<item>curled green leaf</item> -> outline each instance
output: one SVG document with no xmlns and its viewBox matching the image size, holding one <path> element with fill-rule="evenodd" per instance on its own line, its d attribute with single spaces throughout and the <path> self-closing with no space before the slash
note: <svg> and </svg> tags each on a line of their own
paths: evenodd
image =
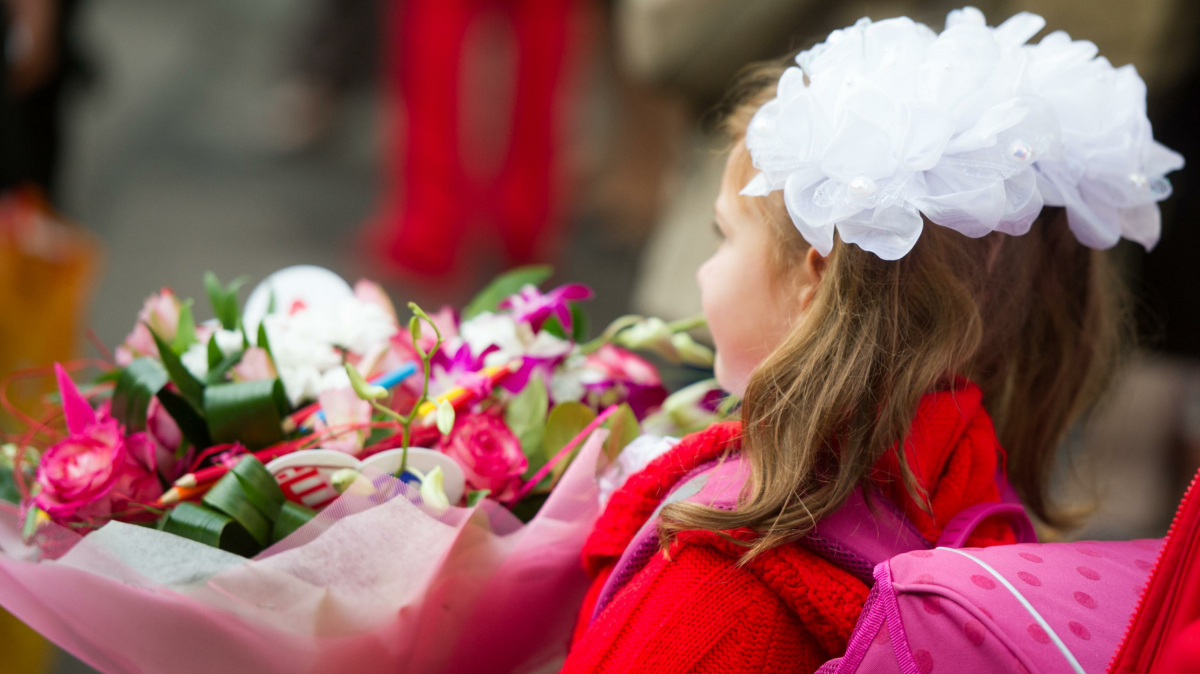
<svg viewBox="0 0 1200 674">
<path fill-rule="evenodd" d="M 173 509 L 162 522 L 162 530 L 207 545 L 247 557 L 256 554 L 262 547 L 242 526 L 232 518 L 214 509 L 190 502 L 184 502 Z"/>
<path fill-rule="evenodd" d="M 314 510 L 290 501 L 285 501 L 275 522 L 272 533 L 272 542 L 279 542 L 313 519 L 318 513 Z"/>
</svg>

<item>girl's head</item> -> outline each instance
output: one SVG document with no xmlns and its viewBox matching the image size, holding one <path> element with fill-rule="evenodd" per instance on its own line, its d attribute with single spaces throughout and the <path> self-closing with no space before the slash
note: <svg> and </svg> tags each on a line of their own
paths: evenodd
<svg viewBox="0 0 1200 674">
<path fill-rule="evenodd" d="M 916 236 L 894 237 L 877 246 L 858 230 L 828 227 L 831 244 L 795 217 L 809 206 L 789 200 L 814 196 L 808 192 L 762 191 L 763 196 L 742 196 L 743 190 L 759 173 L 745 139 L 755 114 L 781 91 L 787 60 L 752 68 L 730 99 L 726 127 L 732 144 L 714 211 L 724 242 L 698 273 L 705 311 L 717 346 L 717 377 L 725 388 L 742 396 L 743 453 L 752 467 L 752 478 L 738 510 L 729 513 L 682 502 L 663 510 L 663 534 L 688 529 L 727 530 L 749 526 L 760 533 L 755 552 L 798 537 L 843 503 L 882 455 L 906 436 L 922 396 L 964 376 L 980 385 L 1006 455 L 1009 478 L 1031 510 L 1049 523 L 1061 522 L 1047 497 L 1047 478 L 1056 448 L 1072 423 L 1096 400 L 1112 377 L 1128 333 L 1123 290 L 1106 252 L 1081 245 L 1077 214 L 1052 205 L 1033 210 L 1024 223 L 965 234 L 920 216 Z M 900 452 L 902 478 L 919 503 L 919 489 Z"/>
</svg>

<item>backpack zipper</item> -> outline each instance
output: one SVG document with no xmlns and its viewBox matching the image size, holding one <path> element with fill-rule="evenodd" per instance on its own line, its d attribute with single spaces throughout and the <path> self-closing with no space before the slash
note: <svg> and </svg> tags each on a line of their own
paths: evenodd
<svg viewBox="0 0 1200 674">
<path fill-rule="evenodd" d="M 1187 488 L 1164 539 L 1163 544 L 1157 554 L 1154 565 L 1139 595 L 1133 614 L 1126 627 L 1107 669 L 1110 674 L 1120 661 L 1134 626 L 1137 622 L 1150 588 L 1160 570 L 1165 555 L 1174 537 L 1181 534 L 1178 530 L 1184 513 L 1188 511 L 1191 500 L 1197 498 L 1198 490 L 1197 484 L 1200 483 L 1200 471 L 1192 479 Z M 1152 641 L 1146 652 L 1151 655 L 1146 661 L 1152 663 L 1162 644 L 1165 630 L 1152 635 Z M 1186 562 L 1191 559 L 1191 555 L 1184 555 L 1183 560 Z M 1180 573 L 1180 579 L 1185 574 Z"/>
</svg>

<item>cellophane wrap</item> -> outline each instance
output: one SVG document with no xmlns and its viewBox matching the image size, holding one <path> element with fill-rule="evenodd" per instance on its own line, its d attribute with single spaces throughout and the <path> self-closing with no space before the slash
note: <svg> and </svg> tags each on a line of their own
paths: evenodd
<svg viewBox="0 0 1200 674">
<path fill-rule="evenodd" d="M 367 475 L 372 488 L 353 488 L 295 533 L 251 560 L 147 527 L 112 522 L 86 537 L 56 525 L 43 523 L 33 541 L 23 542 L 17 508 L 0 503 L 0 605 L 73 655 L 106 674 L 211 674 L 215 672 L 254 672 L 262 674 L 346 673 L 525 672 L 554 671 L 565 655 L 588 580 L 581 567 L 579 552 L 599 512 L 596 477 L 605 430 L 594 432 L 536 517 L 525 526 L 495 502 L 484 499 L 477 507 L 438 511 L 423 505 L 415 489 L 386 474 Z"/>
</svg>

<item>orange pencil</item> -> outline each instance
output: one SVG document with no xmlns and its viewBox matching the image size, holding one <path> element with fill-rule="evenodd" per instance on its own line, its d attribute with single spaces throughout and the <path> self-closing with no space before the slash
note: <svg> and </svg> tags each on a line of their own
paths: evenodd
<svg viewBox="0 0 1200 674">
<path fill-rule="evenodd" d="M 160 497 L 156 504 L 158 507 L 166 507 L 174 505 L 183 501 L 191 500 L 202 496 L 215 485 L 215 480 L 198 486 L 188 487 L 182 487 L 176 486 L 171 488 Z"/>
</svg>

